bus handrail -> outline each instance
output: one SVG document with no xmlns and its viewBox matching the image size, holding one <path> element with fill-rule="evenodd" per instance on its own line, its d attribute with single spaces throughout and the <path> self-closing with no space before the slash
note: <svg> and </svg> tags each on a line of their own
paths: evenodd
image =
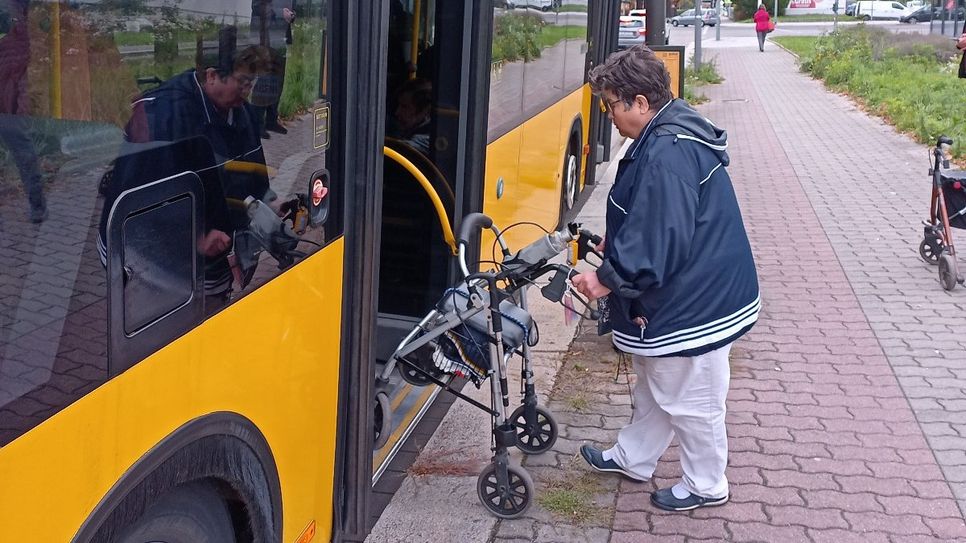
<svg viewBox="0 0 966 543">
<path fill-rule="evenodd" d="M 384 146 L 384 154 L 393 160 L 408 171 L 420 184 L 431 201 L 437 214 L 443 233 L 444 240 L 449 247 L 453 255 L 457 255 L 458 253 L 455 237 L 452 230 L 447 213 L 438 194 L 426 176 L 409 160 L 398 152 L 388 147 Z"/>
<path fill-rule="evenodd" d="M 415 148 L 405 140 L 386 136 L 385 141 L 390 148 L 394 148 L 399 152 L 403 151 L 414 154 L 414 158 L 422 160 L 424 164 L 440 181 L 441 189 L 445 196 L 455 203 L 455 196 L 446 178 L 434 163 L 420 151 Z M 437 195 L 441 192 L 437 190 Z"/>
</svg>

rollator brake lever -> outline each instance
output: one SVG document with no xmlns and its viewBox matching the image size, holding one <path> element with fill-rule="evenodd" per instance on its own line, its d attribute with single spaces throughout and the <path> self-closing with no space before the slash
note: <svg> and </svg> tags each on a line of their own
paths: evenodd
<svg viewBox="0 0 966 543">
<path fill-rule="evenodd" d="M 577 271 L 565 266 L 557 266 L 557 270 L 549 283 L 545 286 L 541 288 L 541 292 L 544 297 L 553 302 L 560 303 L 567 289 L 567 283 L 570 278 L 577 274 Z"/>
</svg>

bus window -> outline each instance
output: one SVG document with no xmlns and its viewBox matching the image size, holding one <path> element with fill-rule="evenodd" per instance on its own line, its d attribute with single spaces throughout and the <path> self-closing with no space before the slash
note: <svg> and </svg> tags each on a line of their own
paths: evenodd
<svg viewBox="0 0 966 543">
<path fill-rule="evenodd" d="M 519 49 L 520 39 L 515 35 L 527 27 L 523 24 L 529 20 L 525 10 L 494 6 L 490 79 L 487 142 L 489 143 L 508 132 L 522 121 L 523 105 L 523 79 L 524 61 L 527 57 L 526 52 Z"/>
<path fill-rule="evenodd" d="M 231 0 L 214 4 L 203 0 L 121 3 L 56 3 L 25 0 L 0 0 L 0 193 L 0 248 L 5 254 L 0 285 L 0 447 L 109 379 L 269 282 L 343 235 L 343 189 L 326 161 L 329 109 L 326 87 L 326 3 L 303 0 Z M 156 201 L 140 201 L 146 187 L 187 182 L 200 192 L 172 193 Z M 185 226 L 184 221 L 197 215 L 198 222 Z"/>
</svg>

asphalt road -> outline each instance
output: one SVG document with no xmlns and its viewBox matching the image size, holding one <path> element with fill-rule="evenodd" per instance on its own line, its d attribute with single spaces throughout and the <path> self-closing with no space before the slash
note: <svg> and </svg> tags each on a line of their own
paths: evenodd
<svg viewBox="0 0 966 543">
<path fill-rule="evenodd" d="M 791 36 L 816 36 L 833 30 L 833 22 L 817 22 L 813 23 L 795 22 L 787 22 L 779 19 L 776 30 L 770 37 Z M 754 23 L 736 23 L 725 20 L 720 26 L 720 38 L 745 37 L 755 37 Z M 930 27 L 929 22 L 914 24 L 906 24 L 888 21 L 876 21 L 869 24 L 886 29 L 893 32 L 904 32 L 924 34 L 928 34 Z M 694 27 L 669 27 L 670 44 L 690 46 L 695 40 Z M 717 31 L 715 27 L 707 26 L 701 29 L 702 43 L 715 40 Z M 857 25 L 856 21 L 839 23 L 840 27 Z"/>
</svg>

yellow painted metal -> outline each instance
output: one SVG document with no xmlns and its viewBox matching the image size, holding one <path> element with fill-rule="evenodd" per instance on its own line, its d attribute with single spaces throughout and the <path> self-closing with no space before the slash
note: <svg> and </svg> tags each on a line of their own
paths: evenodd
<svg viewBox="0 0 966 543">
<path fill-rule="evenodd" d="M 50 116 L 57 119 L 63 118 L 62 99 L 62 59 L 60 1 L 54 1 L 51 6 L 50 49 L 50 56 L 51 62 L 50 69 L 51 73 L 50 84 Z"/>
<path fill-rule="evenodd" d="M 581 119 L 583 142 L 587 143 L 589 112 L 592 102 L 589 86 L 584 86 L 489 144 L 486 153 L 483 212 L 491 217 L 501 229 L 522 221 L 535 223 L 540 226 L 524 225 L 511 229 L 505 236 L 512 250 L 527 244 L 540 236 L 544 229 L 554 229 L 560 220 L 560 203 L 564 161 L 571 127 L 576 117 Z M 486 231 L 481 246 L 481 260 L 492 260 L 492 234 Z M 497 197 L 497 186 L 502 178 L 503 196 Z M 583 157 L 580 178 L 582 184 L 586 156 Z"/>
<path fill-rule="evenodd" d="M 452 229 L 447 213 L 437 193 L 430 182 L 426 177 L 413 163 L 396 151 L 388 147 L 384 147 L 384 154 L 404 168 L 417 180 L 424 190 L 427 196 L 431 201 L 436 211 L 439 222 L 443 232 L 444 239 L 454 255 L 458 254 L 455 238 Z"/>
<path fill-rule="evenodd" d="M 277 169 L 260 163 L 248 161 L 234 160 L 230 160 L 224 163 L 225 170 L 230 172 L 247 173 L 262 174 L 273 178 L 277 173 Z"/>
<path fill-rule="evenodd" d="M 267 438 L 279 471 L 284 509 L 283 541 L 294 541 L 311 521 L 317 522 L 319 541 L 331 540 L 339 378 L 344 241 L 339 239 L 117 377 L 103 385 L 0 450 L 0 542 L 40 541 L 67 542 L 109 489 L 144 454 L 182 424 L 211 412 L 235 412 L 252 421 Z"/>
<path fill-rule="evenodd" d="M 419 51 L 420 27 L 420 16 L 422 5 L 422 0 L 414 0 L 414 5 L 412 17 L 412 29 L 410 49 L 410 63 L 414 65 L 416 64 Z M 410 79 L 415 78 L 416 74 L 414 72 L 410 74 Z"/>
</svg>

